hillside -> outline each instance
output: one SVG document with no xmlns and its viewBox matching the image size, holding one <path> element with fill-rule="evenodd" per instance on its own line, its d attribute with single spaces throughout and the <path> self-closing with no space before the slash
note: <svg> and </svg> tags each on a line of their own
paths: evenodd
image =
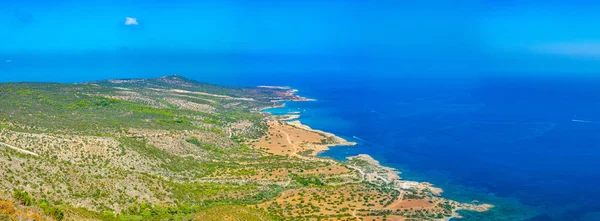
<svg viewBox="0 0 600 221">
<path fill-rule="evenodd" d="M 316 153 L 332 145 L 351 145 L 334 135 L 289 123 L 277 117 L 264 114 L 259 110 L 280 105 L 282 100 L 305 100 L 290 89 L 275 87 L 225 87 L 203 83 L 175 75 L 152 79 L 122 79 L 73 84 L 39 83 L 0 83 L 0 220 L 219 220 L 220 216 L 232 220 L 383 220 L 435 220 L 455 215 L 456 209 L 486 210 L 490 206 L 463 204 L 438 197 L 439 191 L 430 185 L 401 180 L 393 170 L 381 166 L 370 157 L 361 156 L 342 162 L 316 157 Z"/>
</svg>

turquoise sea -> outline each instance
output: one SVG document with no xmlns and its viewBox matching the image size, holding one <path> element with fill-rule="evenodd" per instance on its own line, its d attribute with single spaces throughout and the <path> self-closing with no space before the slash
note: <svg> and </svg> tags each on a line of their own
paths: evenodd
<svg viewBox="0 0 600 221">
<path fill-rule="evenodd" d="M 498 77 L 479 75 L 457 78 L 460 74 L 449 73 L 419 76 L 402 73 L 390 75 L 354 72 L 293 72 L 295 66 L 280 59 L 252 58 L 223 59 L 217 63 L 200 56 L 174 55 L 150 58 L 116 54 L 108 56 L 84 55 L 76 57 L 46 56 L 11 56 L 12 63 L 0 63 L 0 81 L 35 81 L 76 82 L 112 78 L 157 77 L 174 73 L 200 81 L 236 86 L 281 85 L 299 89 L 299 95 L 314 98 L 316 102 L 288 102 L 286 108 L 270 110 L 278 113 L 301 112 L 301 121 L 314 128 L 334 133 L 360 144 L 353 147 L 335 147 L 321 155 L 343 160 L 347 156 L 365 153 L 373 156 L 385 165 L 399 168 L 404 179 L 430 182 L 445 190 L 444 197 L 465 202 L 477 201 L 497 205 L 491 211 L 484 213 L 462 212 L 465 220 L 508 220 L 593 221 L 600 220 L 600 204 L 596 202 L 600 197 L 600 129 L 600 80 L 561 77 L 548 78 L 509 74 Z M 251 64 L 257 60 L 265 60 L 264 65 L 277 60 L 277 68 L 288 72 L 255 72 Z M 210 71 L 215 66 L 227 67 L 227 71 Z M 316 66 L 319 61 L 300 61 L 311 62 Z"/>
</svg>

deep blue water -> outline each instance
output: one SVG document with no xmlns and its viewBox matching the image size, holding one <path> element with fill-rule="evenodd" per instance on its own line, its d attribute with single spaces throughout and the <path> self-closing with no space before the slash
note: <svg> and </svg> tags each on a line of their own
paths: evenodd
<svg viewBox="0 0 600 221">
<path fill-rule="evenodd" d="M 360 143 L 355 147 L 335 147 L 321 155 L 339 159 L 362 153 L 370 154 L 383 163 L 401 169 L 403 178 L 430 182 L 445 189 L 444 197 L 467 202 L 474 200 L 495 204 L 495 208 L 487 213 L 463 212 L 466 220 L 600 220 L 600 204 L 596 202 L 600 194 L 600 126 L 600 82 L 556 78 L 552 79 L 536 78 L 480 77 L 467 80 L 436 82 L 385 79 L 380 81 L 369 79 L 341 82 L 337 85 L 321 85 L 317 87 L 298 83 L 301 94 L 317 98 L 318 102 L 291 102 L 283 109 L 277 112 L 302 111 L 301 121 L 315 128 L 330 131 Z"/>
<path fill-rule="evenodd" d="M 352 72 L 310 72 L 306 66 L 320 66 L 318 61 L 302 59 L 303 66 L 283 59 L 243 57 L 192 57 L 185 55 L 156 57 L 150 61 L 147 56 L 114 55 L 86 57 L 37 56 L 13 56 L 1 58 L 12 59 L 10 63 L 0 63 L 0 81 L 46 81 L 75 82 L 111 78 L 154 77 L 175 73 L 198 80 L 227 85 L 287 85 L 299 89 L 301 95 L 317 99 L 317 102 L 291 102 L 284 108 L 275 112 L 302 111 L 301 121 L 315 128 L 335 133 L 360 144 L 353 147 L 335 147 L 322 155 L 338 159 L 362 153 L 370 154 L 384 164 L 401 169 L 403 178 L 430 182 L 445 189 L 444 197 L 467 202 L 475 200 L 496 205 L 489 213 L 464 212 L 465 220 L 600 220 L 600 187 L 600 108 L 600 81 L 567 76 L 548 78 L 541 75 L 525 77 L 490 77 L 485 75 L 448 73 L 422 76 L 400 73 L 389 74 Z M 272 72 L 262 73 L 266 66 Z"/>
</svg>

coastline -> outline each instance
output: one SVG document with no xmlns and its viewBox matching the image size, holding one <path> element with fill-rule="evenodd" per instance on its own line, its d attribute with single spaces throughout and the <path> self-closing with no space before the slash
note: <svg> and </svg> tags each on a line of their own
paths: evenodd
<svg viewBox="0 0 600 221">
<path fill-rule="evenodd" d="M 299 118 L 300 118 L 300 115 L 297 115 L 297 118 L 293 118 L 294 120 L 292 121 L 286 121 L 287 124 L 301 129 L 304 130 L 316 133 L 321 134 L 326 137 L 332 138 L 334 140 L 330 143 L 328 143 L 324 145 L 328 148 L 323 151 L 325 151 L 329 150 L 329 147 L 340 146 L 353 146 L 357 145 L 357 143 L 348 141 L 347 140 L 332 133 L 327 132 L 320 130 L 313 129 L 309 126 L 304 124 L 299 120 L 295 120 Z M 315 152 L 313 156 L 317 156 L 320 152 Z"/>
<path fill-rule="evenodd" d="M 400 191 L 402 197 L 408 191 L 418 190 L 420 192 L 429 192 L 431 197 L 437 203 L 443 203 L 451 207 L 450 215 L 436 220 L 447 221 L 454 220 L 462 217 L 457 211 L 464 210 L 469 210 L 479 212 L 486 212 L 494 206 L 490 204 L 463 203 L 441 197 L 443 191 L 441 188 L 435 187 L 430 183 L 405 180 L 401 180 L 400 173 L 397 169 L 380 165 L 379 161 L 366 154 L 360 154 L 356 156 L 347 156 L 347 162 L 340 162 L 349 168 L 358 171 L 362 176 L 361 181 L 384 186 L 391 185 L 393 189 Z M 286 106 L 283 102 L 290 101 L 299 101 L 297 100 L 274 100 L 275 103 L 282 103 L 271 107 L 261 109 L 261 112 L 271 116 L 269 120 L 273 120 L 279 123 L 291 126 L 306 131 L 319 134 L 323 136 L 332 138 L 332 142 L 322 145 L 323 147 L 313 149 L 309 157 L 321 159 L 327 159 L 317 156 L 320 153 L 329 150 L 329 147 L 340 146 L 354 146 L 358 143 L 348 141 L 332 133 L 314 129 L 304 124 L 298 119 L 302 116 L 297 112 L 293 112 L 281 114 L 275 114 L 263 111 L 270 109 L 282 108 Z M 301 101 L 317 101 L 313 99 L 304 98 L 294 95 L 297 91 L 286 87 L 294 98 L 301 98 Z"/>
</svg>

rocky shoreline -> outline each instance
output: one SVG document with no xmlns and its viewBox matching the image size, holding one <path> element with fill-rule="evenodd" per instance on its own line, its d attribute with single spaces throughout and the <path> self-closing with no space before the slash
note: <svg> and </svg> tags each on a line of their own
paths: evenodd
<svg viewBox="0 0 600 221">
<path fill-rule="evenodd" d="M 425 182 L 421 182 L 402 180 L 400 177 L 400 172 L 394 168 L 383 166 L 376 160 L 369 155 L 365 154 L 358 154 L 360 155 L 347 157 L 349 167 L 356 169 L 364 176 L 364 181 L 379 185 L 389 185 L 402 193 L 409 192 L 427 192 L 431 194 L 430 197 L 442 203 L 447 203 L 452 206 L 452 216 L 441 220 L 447 220 L 453 218 L 462 218 L 458 212 L 460 210 L 469 210 L 479 212 L 486 212 L 494 206 L 490 204 L 463 203 L 443 198 L 440 196 L 443 192 L 442 188 L 434 187 L 431 183 Z"/>
<path fill-rule="evenodd" d="M 360 155 L 347 157 L 347 161 L 342 163 L 346 166 L 359 172 L 362 177 L 362 181 L 376 185 L 384 186 L 388 186 L 399 191 L 402 196 L 417 193 L 426 193 L 422 197 L 428 198 L 430 201 L 449 206 L 451 212 L 451 216 L 440 219 L 445 221 L 454 218 L 460 218 L 459 210 L 468 210 L 480 212 L 488 211 L 494 206 L 489 204 L 469 203 L 463 203 L 446 199 L 441 197 L 443 190 L 427 182 L 421 182 L 402 180 L 400 176 L 400 172 L 394 168 L 383 166 L 379 162 L 369 155 L 365 154 L 358 154 Z M 274 115 L 275 119 L 281 122 L 303 130 L 320 134 L 328 138 L 329 142 L 313 149 L 312 156 L 317 157 L 318 153 L 329 150 L 330 146 L 354 146 L 358 143 L 348 141 L 332 133 L 314 129 L 307 125 L 302 124 L 298 119 L 301 114 L 296 112 L 292 114 Z M 293 94 L 298 91 L 287 88 L 288 92 L 294 97 L 300 97 Z M 282 105 L 274 108 L 283 107 L 286 105 Z"/>
</svg>

